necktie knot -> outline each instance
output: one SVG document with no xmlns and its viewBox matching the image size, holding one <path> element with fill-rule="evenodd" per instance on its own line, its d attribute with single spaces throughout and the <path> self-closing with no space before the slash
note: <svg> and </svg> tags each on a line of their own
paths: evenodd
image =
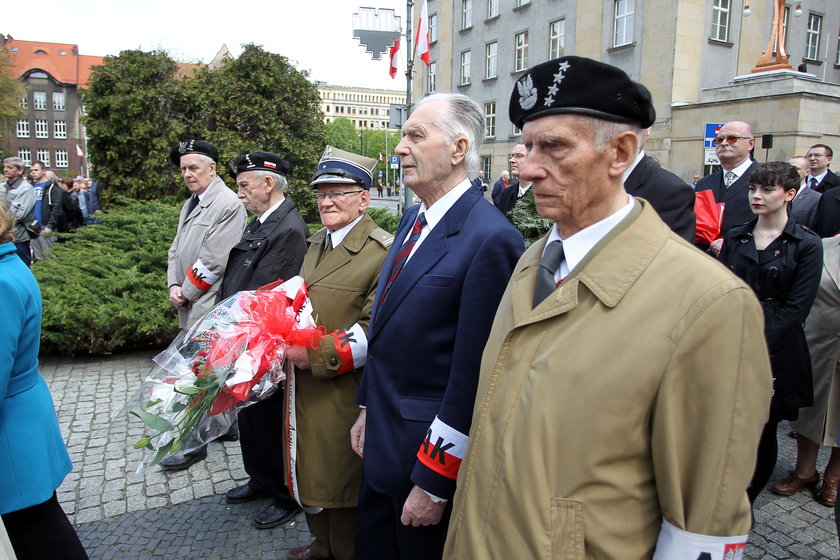
<svg viewBox="0 0 840 560">
<path fill-rule="evenodd" d="M 728 188 L 731 186 L 734 181 L 735 177 L 735 173 L 734 172 L 730 170 L 725 173 L 725 187 Z"/>
<path fill-rule="evenodd" d="M 547 245 L 545 249 L 539 265 L 534 293 L 534 308 L 553 292 L 557 285 L 555 281 L 555 274 L 564 258 L 564 252 L 562 241 L 556 240 Z"/>
<path fill-rule="evenodd" d="M 815 177 L 811 177 L 810 182 L 810 188 L 811 188 L 815 190 L 817 186 L 817 181 Z"/>
</svg>

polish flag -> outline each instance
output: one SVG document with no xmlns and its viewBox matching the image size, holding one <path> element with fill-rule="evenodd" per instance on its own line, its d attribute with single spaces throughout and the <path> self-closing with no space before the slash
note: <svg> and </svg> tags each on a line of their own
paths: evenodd
<svg viewBox="0 0 840 560">
<path fill-rule="evenodd" d="M 390 49 L 389 53 L 390 63 L 390 67 L 389 74 L 394 79 L 397 72 L 397 53 L 400 47 L 400 41 L 398 38 Z"/>
<path fill-rule="evenodd" d="M 386 161 L 385 160 L 385 158 L 382 153 L 379 153 L 379 160 L 382 162 Z"/>
<path fill-rule="evenodd" d="M 84 157 L 84 154 L 81 148 L 80 148 L 78 144 L 76 146 L 77 156 L 81 158 Z"/>
<path fill-rule="evenodd" d="M 430 64 L 430 45 L 428 9 L 427 1 L 423 0 L 420 16 L 417 27 L 417 31 L 415 45 L 415 53 L 428 67 Z"/>
</svg>

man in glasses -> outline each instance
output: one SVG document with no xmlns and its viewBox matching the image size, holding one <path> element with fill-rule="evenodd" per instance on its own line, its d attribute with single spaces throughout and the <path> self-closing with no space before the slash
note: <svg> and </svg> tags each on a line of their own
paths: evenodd
<svg viewBox="0 0 840 560">
<path fill-rule="evenodd" d="M 716 202 L 725 204 L 723 219 L 718 239 L 714 240 L 708 248 L 709 252 L 716 256 L 720 251 L 723 237 L 731 226 L 743 224 L 753 218 L 748 197 L 748 177 L 755 162 L 751 158 L 751 152 L 755 145 L 755 139 L 750 125 L 740 121 L 734 121 L 724 124 L 714 141 L 716 148 L 716 154 L 722 168 L 697 182 L 696 192 L 708 190 L 713 191 Z"/>
<path fill-rule="evenodd" d="M 530 192 L 531 183 L 528 181 L 523 182 L 520 178 L 520 167 L 524 162 L 527 155 L 527 150 L 525 144 L 517 144 L 513 149 L 509 157 L 511 181 L 511 185 L 499 195 L 499 201 L 497 206 L 507 217 L 518 200 L 529 195 L 533 196 Z"/>
<path fill-rule="evenodd" d="M 226 273 L 219 291 L 217 301 L 221 301 L 242 290 L 253 290 L 277 280 L 286 280 L 298 274 L 306 251 L 307 226 L 296 210 L 292 200 L 284 195 L 290 165 L 276 154 L 265 152 L 248 152 L 229 161 L 228 169 L 236 184 L 238 197 L 255 217 L 245 229 L 241 239 L 230 251 L 227 262 Z M 253 525 L 258 529 L 269 529 L 289 521 L 300 509 L 285 485 L 284 468 L 284 394 L 279 389 L 270 397 L 240 411 L 238 415 L 240 443 L 244 467 L 250 478 L 246 483 L 228 491 L 225 498 L 228 503 L 244 503 L 266 496 L 272 498 L 272 503 L 254 516 Z"/>
<path fill-rule="evenodd" d="M 295 375 L 295 414 L 298 438 L 296 458 L 298 487 L 302 503 L 324 509 L 316 514 L 306 513 L 307 525 L 314 538 L 311 543 L 291 550 L 288 555 L 289 560 L 312 559 L 353 559 L 355 543 L 356 507 L 361 481 L 362 459 L 353 452 L 348 442 L 348 434 L 359 413 L 355 400 L 367 358 L 367 336 L 379 273 L 394 236 L 379 228 L 365 212 L 369 203 L 377 160 L 327 146 L 312 181 L 323 228 L 312 235 L 300 274 L 306 282 L 314 312 L 329 333 L 316 350 L 297 346 L 288 349 L 287 356 L 298 368 Z"/>
<path fill-rule="evenodd" d="M 840 178 L 828 168 L 833 158 L 833 150 L 828 146 L 824 144 L 816 144 L 810 147 L 805 157 L 808 159 L 811 175 L 808 180 L 808 186 L 817 192 L 823 193 L 828 190 L 840 186 Z"/>
</svg>

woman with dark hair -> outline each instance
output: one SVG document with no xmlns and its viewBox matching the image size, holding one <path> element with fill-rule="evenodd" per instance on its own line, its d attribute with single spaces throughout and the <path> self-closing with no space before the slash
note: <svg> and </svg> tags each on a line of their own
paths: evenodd
<svg viewBox="0 0 840 560">
<path fill-rule="evenodd" d="M 801 184 L 797 169 L 784 161 L 755 164 L 749 179 L 749 203 L 755 218 L 744 225 L 733 227 L 726 234 L 719 259 L 754 290 L 763 308 L 765 319 L 765 334 L 774 380 L 774 390 L 768 419 L 759 442 L 756 469 L 748 491 L 749 500 L 753 503 L 768 481 L 774 469 L 778 450 L 776 436 L 778 424 L 783 419 L 796 420 L 800 408 L 813 404 L 813 391 L 809 352 L 802 326 L 816 297 L 822 266 L 822 245 L 819 237 L 790 218 L 788 208 Z"/>
<path fill-rule="evenodd" d="M 88 559 L 73 527 L 57 501 L 56 490 L 71 469 L 70 459 L 61 435 L 51 395 L 38 367 L 38 356 L 41 326 L 41 298 L 38 284 L 29 269 L 16 255 L 11 233 L 13 221 L 8 212 L 8 205 L 0 203 L 0 331 L 4 334 L 0 339 L 0 429 L 0 513 L 18 560 Z"/>
</svg>

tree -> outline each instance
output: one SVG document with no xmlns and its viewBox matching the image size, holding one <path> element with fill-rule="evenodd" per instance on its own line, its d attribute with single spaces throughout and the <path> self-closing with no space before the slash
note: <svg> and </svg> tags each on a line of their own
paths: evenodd
<svg viewBox="0 0 840 560">
<path fill-rule="evenodd" d="M 0 47 L 0 137 L 4 137 L 8 135 L 16 119 L 24 114 L 24 112 L 20 105 L 20 101 L 25 93 L 25 89 L 24 84 L 13 75 L 7 51 Z"/>
<path fill-rule="evenodd" d="M 384 179 L 387 163 L 378 160 L 380 155 L 385 157 L 394 153 L 394 149 L 400 139 L 399 132 L 387 131 L 388 138 L 386 143 L 386 130 L 373 130 L 364 129 L 357 130 L 350 119 L 343 117 L 339 117 L 326 125 L 327 143 L 340 149 L 367 156 L 379 161 L 375 173 L 382 171 Z M 389 169 L 388 173 L 389 177 L 391 173 Z"/>
<path fill-rule="evenodd" d="M 117 56 L 105 57 L 103 65 L 93 68 L 89 90 L 83 94 L 87 113 L 83 120 L 87 128 L 89 159 L 95 168 L 103 196 L 110 199 L 115 195 L 123 195 L 131 198 L 151 200 L 176 195 L 183 186 L 168 158 L 169 149 L 181 136 L 186 128 L 176 109 L 179 102 L 175 77 L 178 66 L 165 52 L 144 52 L 137 50 L 125 50 Z"/>
<path fill-rule="evenodd" d="M 355 153 L 359 152 L 360 145 L 359 142 L 359 131 L 356 129 L 351 120 L 345 117 L 338 117 L 326 125 L 326 131 L 327 143 L 339 149 Z"/>
</svg>

